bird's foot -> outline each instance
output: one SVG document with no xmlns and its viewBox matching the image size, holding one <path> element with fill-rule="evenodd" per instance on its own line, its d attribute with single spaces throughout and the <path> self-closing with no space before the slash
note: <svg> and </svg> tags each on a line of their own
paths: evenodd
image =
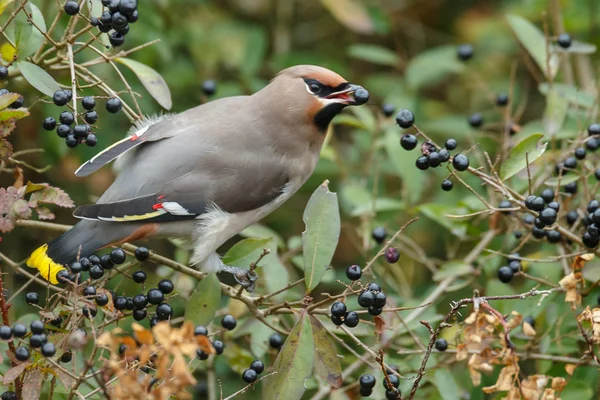
<svg viewBox="0 0 600 400">
<path fill-rule="evenodd" d="M 254 270 L 250 270 L 224 265 L 221 270 L 222 271 L 232 274 L 237 282 L 248 292 L 253 292 L 255 287 L 255 282 L 258 278 L 258 276 Z"/>
</svg>

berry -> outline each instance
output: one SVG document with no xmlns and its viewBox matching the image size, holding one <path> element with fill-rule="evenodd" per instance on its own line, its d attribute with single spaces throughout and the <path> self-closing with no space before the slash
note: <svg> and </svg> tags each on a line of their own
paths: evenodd
<svg viewBox="0 0 600 400">
<path fill-rule="evenodd" d="M 135 251 L 134 253 L 135 257 L 138 261 L 144 261 L 148 259 L 149 257 L 149 250 L 145 247 L 138 247 Z"/>
<path fill-rule="evenodd" d="M 107 294 L 105 293 L 101 293 L 97 295 L 96 296 L 95 301 L 98 306 L 104 306 L 108 304 L 109 300 L 109 298 Z"/>
<path fill-rule="evenodd" d="M 383 382 L 383 387 L 387 390 L 391 390 L 392 388 L 388 387 L 390 383 L 396 389 L 399 385 L 399 380 L 398 376 L 392 373 L 391 373 L 387 375 L 387 379 L 383 379 L 382 384 Z M 388 380 L 389 380 L 389 384 L 388 384 Z M 444 339 L 439 339 L 442 340 Z"/>
<path fill-rule="evenodd" d="M 82 272 L 82 267 L 80 263 L 78 262 L 73 262 L 69 267 L 72 273 L 76 274 Z"/>
<path fill-rule="evenodd" d="M 216 81 L 212 80 L 205 80 L 202 84 L 201 88 L 204 94 L 208 96 L 214 95 L 217 89 L 217 86 Z"/>
<path fill-rule="evenodd" d="M 553 209 L 558 212 L 560 209 L 560 204 L 558 202 L 554 201 L 550 202 L 549 201 L 548 206 L 549 208 Z"/>
<path fill-rule="evenodd" d="M 127 305 L 127 301 L 125 297 L 121 296 L 117 296 L 117 297 L 113 299 L 113 304 L 116 310 L 125 310 Z"/>
<path fill-rule="evenodd" d="M 72 0 L 70 0 L 65 3 L 64 10 L 67 14 L 72 16 L 76 15 L 79 11 L 79 5 L 76 1 Z"/>
<path fill-rule="evenodd" d="M 426 156 L 421 156 L 419 157 L 418 157 L 415 163 L 416 167 L 420 170 L 427 170 L 429 167 L 428 157 Z"/>
<path fill-rule="evenodd" d="M 38 304 L 39 302 L 39 295 L 35 292 L 28 292 L 26 295 L 26 302 L 29 304 Z"/>
<path fill-rule="evenodd" d="M 111 20 L 113 27 L 122 27 L 128 24 L 128 21 L 126 15 L 122 14 L 122 13 L 118 11 L 113 13 L 112 12 L 112 16 Z"/>
<path fill-rule="evenodd" d="M 453 159 L 452 163 L 453 163 L 454 168 L 458 171 L 464 171 L 468 169 L 469 165 L 469 160 L 467 156 L 463 154 L 457 154 Z"/>
<path fill-rule="evenodd" d="M 158 284 L 158 289 L 164 294 L 170 294 L 174 289 L 174 285 L 172 281 L 168 279 L 162 279 Z"/>
<path fill-rule="evenodd" d="M 147 297 L 143 294 L 139 294 L 135 296 L 134 296 L 132 300 L 133 300 L 133 304 L 135 308 L 140 309 L 141 309 L 145 308 L 148 303 L 148 301 Z"/>
<path fill-rule="evenodd" d="M 30 325 L 30 329 L 33 334 L 42 334 L 44 331 L 44 325 L 42 321 L 38 320 L 33 320 Z"/>
<path fill-rule="evenodd" d="M 228 314 L 222 318 L 221 323 L 222 327 L 228 330 L 232 330 L 237 326 L 237 322 L 235 318 L 232 315 Z"/>
<path fill-rule="evenodd" d="M 435 346 L 438 351 L 443 352 L 447 350 L 448 346 L 448 344 L 446 340 L 442 338 L 438 339 L 437 339 L 435 343 Z"/>
<path fill-rule="evenodd" d="M 58 271 L 56 275 L 56 278 L 59 283 L 66 283 L 69 279 L 69 274 L 65 269 Z"/>
<path fill-rule="evenodd" d="M 554 191 L 551 189 L 544 189 L 541 194 L 540 196 L 546 203 L 550 203 L 554 198 Z"/>
<path fill-rule="evenodd" d="M 430 166 L 434 168 L 439 166 L 441 163 L 442 162 L 441 157 L 439 153 L 434 151 L 435 152 L 431 152 L 427 157 L 427 161 L 429 165 Z"/>
<path fill-rule="evenodd" d="M 93 147 L 96 146 L 97 142 L 97 138 L 96 135 L 89 133 L 85 138 L 85 142 L 89 147 Z"/>
<path fill-rule="evenodd" d="M 124 263 L 126 259 L 126 254 L 123 249 L 119 248 L 118 248 L 111 250 L 110 257 L 113 263 L 119 265 Z"/>
<path fill-rule="evenodd" d="M 146 274 L 142 271 L 137 271 L 132 274 L 132 279 L 137 283 L 144 283 L 146 280 Z"/>
<path fill-rule="evenodd" d="M 8 76 L 8 68 L 5 66 L 0 66 L 0 80 L 3 80 L 7 78 Z"/>
<path fill-rule="evenodd" d="M 369 99 L 369 94 L 367 90 L 363 88 L 360 88 L 354 92 L 354 101 L 356 105 L 361 105 L 367 103 Z"/>
<path fill-rule="evenodd" d="M 512 207 L 512 205 L 510 201 L 506 199 L 504 199 L 500 201 L 498 207 L 500 209 L 507 209 Z M 505 210 L 504 212 L 506 212 Z"/>
<path fill-rule="evenodd" d="M 576 222 L 579 217 L 578 213 L 574 210 L 570 210 L 566 215 L 567 224 L 572 225 Z"/>
<path fill-rule="evenodd" d="M 207 360 L 209 356 L 208 354 L 201 350 L 197 350 L 196 355 L 198 359 L 203 360 Z"/>
<path fill-rule="evenodd" d="M 212 342 L 213 347 L 215 350 L 217 355 L 219 355 L 223 353 L 224 349 L 225 346 L 223 342 L 219 340 L 216 340 Z"/>
<path fill-rule="evenodd" d="M 111 269 L 114 267 L 114 263 L 110 254 L 104 254 L 100 259 L 100 265 L 105 269 Z"/>
<path fill-rule="evenodd" d="M 540 221 L 547 226 L 551 225 L 555 223 L 557 218 L 557 213 L 555 209 L 548 207 L 547 207 L 540 212 L 539 217 Z"/>
<path fill-rule="evenodd" d="M 449 150 L 453 150 L 456 149 L 457 145 L 457 141 L 455 139 L 451 138 L 449 139 L 447 139 L 445 143 L 445 148 Z"/>
<path fill-rule="evenodd" d="M 344 324 L 343 318 L 338 316 L 332 315 L 330 318 L 331 322 L 336 326 L 340 326 Z"/>
<path fill-rule="evenodd" d="M 482 126 L 483 122 L 483 118 L 481 114 L 479 113 L 475 113 L 469 117 L 468 121 L 471 126 L 475 128 Z"/>
<path fill-rule="evenodd" d="M 350 265 L 346 270 L 346 274 L 347 278 L 353 281 L 355 281 L 361 278 L 362 274 L 362 271 L 359 265 Z"/>
<path fill-rule="evenodd" d="M 24 337 L 27 333 L 27 326 L 21 323 L 15 323 L 12 329 L 14 337 L 18 337 L 20 338 Z"/>
<path fill-rule="evenodd" d="M 11 339 L 13 334 L 12 329 L 10 326 L 6 325 L 2 325 L 1 327 L 0 325 L 0 339 L 5 340 L 9 340 Z"/>
<path fill-rule="evenodd" d="M 571 182 L 567 184 L 564 186 L 565 192 L 572 194 L 576 194 L 577 192 L 577 182 L 575 181 L 576 182 Z"/>
<path fill-rule="evenodd" d="M 376 242 L 380 244 L 383 243 L 386 238 L 387 235 L 384 227 L 377 227 L 373 229 L 372 233 L 372 237 Z"/>
<path fill-rule="evenodd" d="M 196 336 L 200 335 L 204 335 L 204 336 L 208 335 L 208 331 L 206 327 L 204 326 L 196 326 L 194 330 L 194 335 Z"/>
<path fill-rule="evenodd" d="M 147 299 L 150 304 L 155 304 L 153 305 L 159 304 L 164 300 L 164 296 L 163 292 L 156 288 L 153 288 L 148 291 L 147 295 Z"/>
<path fill-rule="evenodd" d="M 70 351 L 66 351 L 68 352 L 63 353 L 60 359 L 60 362 L 65 363 L 67 363 L 71 361 L 72 359 L 72 354 Z"/>
<path fill-rule="evenodd" d="M 360 392 L 360 396 L 364 397 L 368 397 L 372 395 L 372 389 L 368 388 L 366 388 L 360 387 L 359 394 Z"/>
<path fill-rule="evenodd" d="M 357 301 L 360 306 L 366 308 L 371 306 L 374 305 L 375 301 L 375 294 L 374 294 L 370 291 L 363 291 L 358 297 Z"/>
<path fill-rule="evenodd" d="M 546 237 L 546 232 L 544 229 L 536 227 L 535 226 L 532 230 L 532 234 L 534 238 L 539 239 Z"/>
<path fill-rule="evenodd" d="M 249 368 L 250 369 L 247 369 L 243 372 L 242 377 L 245 382 L 250 384 L 251 383 L 255 382 L 257 378 L 258 373 L 254 370 Z"/>
<path fill-rule="evenodd" d="M 146 309 L 135 309 L 132 314 L 135 321 L 141 321 L 145 319 L 147 315 L 147 313 Z"/>
<path fill-rule="evenodd" d="M 394 400 L 398 399 L 398 395 L 396 395 L 401 393 L 398 389 L 397 391 L 391 390 L 386 390 L 385 395 L 387 400 Z"/>
<path fill-rule="evenodd" d="M 65 142 L 68 148 L 75 148 L 78 144 L 79 143 L 77 138 L 76 138 L 74 134 L 70 133 L 66 135 Z M 65 125 L 60 125 L 63 126 L 67 126 Z"/>
<path fill-rule="evenodd" d="M 275 349 L 279 349 L 283 346 L 284 342 L 283 338 L 282 337 L 279 333 L 274 333 L 270 335 L 269 340 L 269 345 L 270 347 Z"/>
<path fill-rule="evenodd" d="M 84 118 L 85 122 L 86 122 L 89 124 L 94 124 L 98 119 L 98 115 L 96 111 L 89 111 L 85 113 Z"/>
<path fill-rule="evenodd" d="M 577 165 L 577 159 L 574 157 L 568 157 L 564 162 L 564 167 L 568 169 L 575 169 Z"/>
<path fill-rule="evenodd" d="M 83 292 L 84 296 L 95 296 L 96 294 L 96 288 L 93 286 L 88 286 L 84 288 Z"/>
<path fill-rule="evenodd" d="M 347 307 L 346 306 L 343 302 L 337 301 L 331 305 L 331 306 L 330 310 L 332 315 L 336 316 L 341 317 L 345 315 L 347 311 Z"/>
<path fill-rule="evenodd" d="M 453 183 L 451 180 L 447 179 L 441 183 L 441 186 L 442 190 L 447 191 L 451 191 L 453 188 Z"/>
<path fill-rule="evenodd" d="M 139 19 L 139 15 L 138 10 L 136 10 L 131 13 L 132 14 L 127 15 L 128 22 L 130 23 L 134 23 Z"/>
<path fill-rule="evenodd" d="M 596 209 L 592 215 L 592 219 L 594 223 L 599 224 L 600 224 L 600 209 Z"/>
<path fill-rule="evenodd" d="M 374 388 L 374 387 L 376 383 L 376 379 L 373 375 L 369 374 L 363 374 L 359 379 L 359 384 L 361 388 L 366 388 L 370 389 Z"/>
<path fill-rule="evenodd" d="M 108 99 L 106 103 L 106 110 L 110 113 L 117 113 L 121 110 L 123 105 L 122 104 L 121 100 L 118 98 L 113 97 L 113 98 Z"/>
<path fill-rule="evenodd" d="M 104 268 L 99 265 L 92 265 L 90 268 L 89 272 L 90 278 L 94 279 L 95 280 L 100 279 L 104 274 Z"/>
<path fill-rule="evenodd" d="M 553 243 L 557 243 L 561 241 L 562 237 L 561 233 L 559 231 L 555 230 L 551 230 L 547 232 L 547 238 L 548 242 Z"/>
<path fill-rule="evenodd" d="M 408 110 L 400 110 L 396 115 L 396 122 L 401 128 L 405 129 L 409 128 L 414 125 L 415 120 L 414 116 L 412 112 Z"/>
<path fill-rule="evenodd" d="M 522 219 L 524 224 L 528 225 L 532 225 L 534 222 L 535 218 L 534 216 L 530 214 L 525 214 Z"/>
<path fill-rule="evenodd" d="M 590 138 L 586 143 L 586 149 L 592 152 L 596 151 L 600 146 L 600 142 L 599 140 L 595 138 Z"/>
<path fill-rule="evenodd" d="M 358 314 L 354 311 L 347 312 L 344 318 L 344 324 L 349 327 L 352 328 L 357 326 L 359 322 L 359 318 Z"/>
<path fill-rule="evenodd" d="M 133 302 L 133 298 L 131 297 L 126 297 L 126 304 L 125 309 L 131 311 L 135 309 L 134 303 Z"/>
<path fill-rule="evenodd" d="M 572 44 L 572 40 L 570 35 L 566 33 L 562 33 L 558 35 L 557 42 L 559 46 L 565 49 L 569 48 Z"/>
<path fill-rule="evenodd" d="M 97 311 L 96 308 L 92 307 L 84 306 L 82 309 L 82 314 L 87 318 L 93 318 L 97 315 Z"/>
<path fill-rule="evenodd" d="M 393 247 L 391 247 L 386 250 L 385 254 L 385 258 L 388 263 L 392 264 L 396 263 L 399 259 L 400 258 L 400 254 L 397 248 Z"/>
<path fill-rule="evenodd" d="M 16 109 L 24 106 L 24 100 L 23 96 L 19 96 L 14 102 L 9 105 L 9 108 L 14 109 Z"/>
<path fill-rule="evenodd" d="M 95 99 L 91 96 L 86 96 L 82 98 L 82 105 L 85 110 L 92 110 L 95 106 Z"/>
<path fill-rule="evenodd" d="M 55 347 L 53 343 L 45 343 L 42 347 L 41 352 L 43 356 L 47 357 L 51 357 L 55 355 L 56 351 Z"/>
<path fill-rule="evenodd" d="M 584 245 L 588 248 L 594 248 L 598 245 L 600 241 L 600 237 L 599 236 L 595 236 L 589 233 L 590 232 L 585 232 L 582 236 L 582 241 Z"/>
<path fill-rule="evenodd" d="M 129 15 L 136 11 L 137 7 L 137 0 L 120 0 L 119 5 L 119 11 L 125 15 Z"/>
<path fill-rule="evenodd" d="M 265 367 L 263 362 L 260 360 L 255 360 L 251 362 L 250 368 L 253 369 L 257 374 L 261 374 L 264 371 Z"/>
<path fill-rule="evenodd" d="M 506 106 L 508 103 L 508 99 L 509 101 L 508 95 L 504 93 L 501 93 L 497 95 L 496 100 L 496 105 L 501 106 Z"/>
<path fill-rule="evenodd" d="M 173 313 L 172 307 L 168 304 L 166 303 L 162 303 L 157 306 L 156 311 L 156 315 L 159 320 L 164 321 L 162 320 L 167 320 L 171 318 Z"/>
<path fill-rule="evenodd" d="M 458 47 L 457 51 L 457 55 L 460 60 L 465 61 L 466 61 L 472 58 L 474 50 L 473 49 L 472 45 L 468 44 L 463 44 Z"/>
<path fill-rule="evenodd" d="M 3 393 L 1 397 L 2 400 L 18 400 L 17 395 L 15 392 L 11 391 L 7 391 Z"/>
<path fill-rule="evenodd" d="M 40 348 L 43 344 L 44 340 L 43 337 L 45 335 L 41 334 L 32 334 L 30 338 L 30 346 L 33 348 Z"/>
<path fill-rule="evenodd" d="M 376 283 L 369 283 L 368 288 L 369 291 L 375 293 L 380 292 L 381 290 L 380 286 Z"/>
<path fill-rule="evenodd" d="M 543 198 L 535 196 L 530 196 L 526 199 L 525 203 L 526 207 L 531 210 L 536 211 L 540 211 L 544 209 L 544 202 Z"/>
<path fill-rule="evenodd" d="M 575 157 L 579 160 L 581 160 L 585 159 L 587 153 L 585 148 L 581 147 L 580 147 L 576 149 L 574 153 Z"/>
<path fill-rule="evenodd" d="M 498 269 L 498 274 L 497 272 L 498 278 L 499 280 L 504 283 L 509 283 L 512 279 L 514 274 L 512 269 L 507 266 L 503 266 Z"/>
<path fill-rule="evenodd" d="M 413 150 L 417 145 L 418 141 L 415 135 L 411 134 L 406 134 L 401 137 L 400 143 L 403 149 L 407 150 L 408 151 Z"/>
<path fill-rule="evenodd" d="M 383 309 L 375 306 L 370 306 L 368 309 L 368 313 L 373 316 L 377 316 L 381 314 L 383 311 Z"/>
<path fill-rule="evenodd" d="M 72 130 L 70 126 L 68 125 L 62 124 L 58 126 L 56 131 L 58 136 L 62 138 L 66 138 L 68 135 L 72 133 Z"/>
<path fill-rule="evenodd" d="M 56 129 L 57 123 L 54 117 L 48 117 L 44 119 L 42 126 L 44 130 L 49 131 Z"/>
<path fill-rule="evenodd" d="M 518 260 L 513 260 L 509 262 L 508 266 L 513 272 L 514 273 L 521 271 L 522 267 L 522 265 L 520 261 Z"/>
<path fill-rule="evenodd" d="M 600 203 L 596 199 L 592 200 L 588 203 L 587 208 L 588 213 L 592 213 L 597 210 L 600 206 Z"/>
<path fill-rule="evenodd" d="M 382 292 L 380 292 L 375 295 L 375 300 L 373 306 L 373 307 L 378 308 L 383 308 L 385 305 L 387 300 L 387 296 Z"/>
<path fill-rule="evenodd" d="M 18 347 L 15 351 L 15 357 L 20 361 L 26 361 L 29 359 L 30 355 L 29 351 L 26 347 L 22 346 L 20 347 Z"/>
<path fill-rule="evenodd" d="M 393 104 L 389 103 L 384 103 L 382 106 L 382 111 L 384 115 L 384 116 L 389 117 L 393 114 L 395 110 L 395 106 Z"/>
<path fill-rule="evenodd" d="M 59 120 L 61 123 L 62 124 L 69 125 L 73 124 L 74 120 L 74 116 L 72 112 L 67 111 L 63 111 L 60 115 Z"/>
<path fill-rule="evenodd" d="M 591 136 L 595 136 L 600 135 L 600 124 L 598 123 L 592 123 L 594 124 L 590 124 L 587 129 L 589 135 Z"/>
</svg>

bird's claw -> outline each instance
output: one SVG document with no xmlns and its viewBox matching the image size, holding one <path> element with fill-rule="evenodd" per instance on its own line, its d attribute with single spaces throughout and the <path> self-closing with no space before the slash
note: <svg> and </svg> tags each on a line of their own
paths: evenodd
<svg viewBox="0 0 600 400">
<path fill-rule="evenodd" d="M 228 266 L 225 266 L 222 270 L 226 272 L 231 273 L 237 282 L 248 292 L 253 292 L 255 288 L 255 282 L 258 278 L 257 274 L 254 270 L 250 270 Z"/>
</svg>

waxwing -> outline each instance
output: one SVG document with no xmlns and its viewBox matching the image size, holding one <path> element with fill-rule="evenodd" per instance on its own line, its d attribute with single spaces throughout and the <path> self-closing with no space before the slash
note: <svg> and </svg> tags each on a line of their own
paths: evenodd
<svg viewBox="0 0 600 400">
<path fill-rule="evenodd" d="M 364 104 L 368 98 L 368 92 L 360 86 L 351 84 L 334 72 L 318 66 L 300 65 L 283 70 L 264 88 L 252 95 L 223 98 L 193 108 L 179 114 L 147 119 L 136 124 L 126 138 L 112 145 L 81 166 L 75 173 L 79 177 L 87 176 L 118 157 L 116 179 L 95 204 L 79 206 L 72 214 L 81 220 L 71 229 L 59 237 L 35 250 L 27 261 L 27 265 L 40 271 L 41 276 L 53 283 L 57 283 L 57 273 L 80 256 L 88 256 L 100 248 L 152 237 L 190 237 L 194 246 L 191 264 L 206 272 L 230 272 L 248 290 L 253 290 L 256 273 L 225 265 L 216 252 L 223 243 L 278 208 L 304 184 L 315 168 L 329 123 L 345 106 Z"/>
</svg>

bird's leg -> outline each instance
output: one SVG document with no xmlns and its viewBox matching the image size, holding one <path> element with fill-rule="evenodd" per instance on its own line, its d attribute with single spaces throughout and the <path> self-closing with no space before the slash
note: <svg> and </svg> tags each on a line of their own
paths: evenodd
<svg viewBox="0 0 600 400">
<path fill-rule="evenodd" d="M 249 270 L 241 268 L 231 266 L 223 264 L 221 268 L 221 272 L 226 272 L 232 274 L 235 279 L 245 290 L 249 292 L 253 292 L 255 287 L 255 282 L 258 278 L 258 276 L 254 270 Z"/>
</svg>

